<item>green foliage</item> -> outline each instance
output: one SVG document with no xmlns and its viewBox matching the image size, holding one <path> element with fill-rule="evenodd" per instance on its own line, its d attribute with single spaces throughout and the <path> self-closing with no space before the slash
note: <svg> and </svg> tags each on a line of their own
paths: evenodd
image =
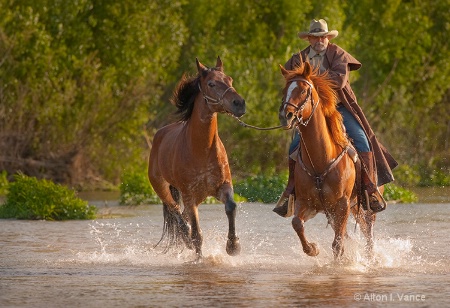
<svg viewBox="0 0 450 308">
<path fill-rule="evenodd" d="M 37 220 L 58 220 L 81 219 L 95 219 L 96 207 L 87 205 L 87 202 L 76 197 L 75 192 L 66 187 L 47 180 L 39 180 L 33 177 L 29 177 L 22 174 L 15 175 L 15 180 L 9 184 L 9 189 L 6 198 L 6 202 L 0 206 L 0 217 L 5 218 L 30 219 Z"/>
<path fill-rule="evenodd" d="M 122 175 L 122 181 L 120 185 L 120 205 L 129 205 L 152 204 L 156 204 L 161 201 L 152 188 L 147 177 L 147 174 L 142 172 L 124 172 Z"/>
<path fill-rule="evenodd" d="M 9 184 L 9 182 L 7 178 L 7 173 L 6 171 L 2 171 L 0 174 L 0 196 L 2 196 L 6 195 L 8 190 Z"/>
<path fill-rule="evenodd" d="M 143 134 L 145 122 L 152 120 L 150 110 L 159 105 L 167 83 L 171 83 L 179 52 L 178 46 L 183 40 L 185 27 L 180 20 L 180 1 L 145 1 L 119 2 L 82 0 L 65 2 L 57 0 L 29 1 L 14 1 L 0 0 L 0 75 L 2 96 L 0 106 L 0 142 L 5 160 L 4 168 L 13 173 L 18 170 L 31 174 L 51 176 L 72 184 L 85 181 L 91 174 L 116 182 L 122 169 L 130 162 L 135 163 L 141 160 L 147 149 Z M 26 158 L 31 158 L 34 163 L 30 164 Z"/>
<path fill-rule="evenodd" d="M 224 62 L 226 73 L 234 78 L 234 86 L 247 102 L 247 113 L 242 120 L 256 126 L 273 126 L 278 124 L 277 116 L 283 80 L 277 64 L 284 64 L 291 55 L 307 45 L 306 41 L 298 39 L 297 32 L 307 29 L 312 18 L 325 18 L 330 28 L 339 30 L 339 36 L 333 40 L 363 63 L 361 70 L 351 73 L 351 81 L 358 100 L 378 137 L 402 164 L 421 167 L 421 184 L 448 185 L 446 173 L 450 165 L 448 158 L 437 168 L 428 161 L 448 156 L 450 100 L 450 45 L 447 38 L 450 27 L 450 1 L 429 2 L 389 0 L 382 2 L 372 0 L 350 1 L 240 1 L 166 0 L 105 1 L 82 0 L 65 2 L 60 0 L 22 1 L 0 0 L 0 91 L 0 143 L 2 150 L 0 169 L 12 174 L 18 171 L 75 185 L 93 179 L 99 178 L 118 184 L 122 170 L 139 166 L 148 154 L 148 148 L 157 129 L 169 121 L 168 115 L 174 108 L 168 102 L 175 85 L 183 73 L 196 74 L 195 57 L 208 65 L 214 64 L 218 54 Z M 234 119 L 221 114 L 219 132 L 228 152 L 234 175 L 238 178 L 278 173 L 286 168 L 285 161 L 290 135 L 283 131 L 262 132 L 240 127 Z M 403 169 L 397 177 L 399 182 L 416 183 L 417 178 L 414 170 Z"/>
<path fill-rule="evenodd" d="M 440 168 L 438 169 L 423 169 L 421 177 L 420 186 L 450 186 L 450 174 L 448 168 Z"/>
<path fill-rule="evenodd" d="M 284 190 L 287 182 L 287 175 L 278 175 L 273 177 L 259 176 L 253 176 L 238 182 L 234 187 L 235 192 L 241 196 L 245 198 L 250 202 L 275 203 L 280 196 Z"/>
<path fill-rule="evenodd" d="M 214 197 L 209 196 L 201 203 L 204 204 L 220 204 L 221 202 Z M 247 202 L 248 200 L 244 197 L 241 196 L 236 193 L 235 193 L 233 197 L 233 198 L 236 203 L 241 202 Z"/>
<path fill-rule="evenodd" d="M 402 164 L 404 165 L 400 165 L 394 169 L 394 172 L 395 182 L 403 186 L 414 186 L 419 184 L 420 182 L 421 177 L 418 168 L 412 167 L 408 165 Z"/>
<path fill-rule="evenodd" d="M 416 194 L 409 190 L 402 188 L 391 183 L 384 185 L 384 191 L 383 195 L 386 201 L 393 201 L 405 203 L 412 203 L 417 202 L 418 198 Z"/>
<path fill-rule="evenodd" d="M 282 191 L 284 191 L 287 180 L 287 175 L 279 175 L 271 177 L 258 176 L 250 177 L 244 180 L 238 181 L 234 188 L 236 193 L 245 198 L 248 202 L 252 202 L 275 203 L 278 199 Z M 411 191 L 392 184 L 388 184 L 383 187 L 385 187 L 384 196 L 387 201 L 392 201 L 408 203 L 415 202 L 418 200 L 417 196 Z"/>
</svg>

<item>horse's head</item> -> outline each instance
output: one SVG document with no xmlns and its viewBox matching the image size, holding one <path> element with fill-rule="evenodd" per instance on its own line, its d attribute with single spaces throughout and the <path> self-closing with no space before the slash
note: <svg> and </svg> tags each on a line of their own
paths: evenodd
<svg viewBox="0 0 450 308">
<path fill-rule="evenodd" d="M 283 90 L 283 99 L 279 111 L 279 116 L 280 124 L 286 129 L 290 129 L 297 124 L 307 125 L 318 104 L 319 99 L 318 95 L 310 78 L 312 72 L 312 68 L 308 62 L 304 62 L 295 70 L 287 70 L 282 66 L 280 64 L 281 71 L 286 80 L 286 84 Z"/>
<path fill-rule="evenodd" d="M 216 67 L 212 68 L 208 68 L 202 64 L 196 58 L 197 68 L 200 76 L 199 83 L 199 89 L 211 111 L 226 113 L 236 117 L 240 117 L 245 114 L 245 101 L 235 90 L 232 85 L 233 79 L 225 74 L 223 71 L 223 65 L 219 56 L 216 63 Z"/>
</svg>

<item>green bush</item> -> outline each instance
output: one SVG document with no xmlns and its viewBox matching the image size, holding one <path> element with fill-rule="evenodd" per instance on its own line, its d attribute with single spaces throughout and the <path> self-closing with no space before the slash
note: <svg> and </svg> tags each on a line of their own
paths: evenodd
<svg viewBox="0 0 450 308">
<path fill-rule="evenodd" d="M 125 205 L 155 204 L 160 203 L 160 200 L 152 188 L 147 177 L 147 173 L 137 172 L 124 172 L 122 175 L 122 180 L 120 186 L 120 205 Z"/>
<path fill-rule="evenodd" d="M 395 184 L 390 183 L 385 185 L 384 186 L 384 190 L 385 188 L 383 195 L 386 201 L 395 201 L 405 203 L 410 203 L 417 202 L 418 198 L 416 194 L 411 191 L 408 190 L 395 185 Z"/>
<path fill-rule="evenodd" d="M 237 183 L 234 188 L 235 192 L 242 197 L 246 198 L 250 202 L 275 203 L 283 192 L 287 183 L 287 175 L 280 175 L 271 177 L 258 176 L 250 177 Z M 397 186 L 393 184 L 385 184 L 384 198 L 388 201 L 394 201 L 407 203 L 416 202 L 418 199 L 414 193 L 406 189 Z"/>
<path fill-rule="evenodd" d="M 64 186 L 45 180 L 39 180 L 33 177 L 29 177 L 22 174 L 17 174 L 13 182 L 10 183 L 6 197 L 6 202 L 0 206 L 0 218 L 6 218 L 50 220 L 87 219 L 95 219 L 96 207 L 87 205 L 87 202 L 82 200 L 76 196 L 74 191 Z"/>
<path fill-rule="evenodd" d="M 238 182 L 234 187 L 235 192 L 239 195 L 245 198 L 250 202 L 275 203 L 278 199 L 284 190 L 287 183 L 287 174 L 270 177 L 264 176 L 254 176 Z"/>
<path fill-rule="evenodd" d="M 8 190 L 9 182 L 7 178 L 7 173 L 6 171 L 2 171 L 0 174 L 0 196 L 2 196 L 6 195 Z"/>
</svg>

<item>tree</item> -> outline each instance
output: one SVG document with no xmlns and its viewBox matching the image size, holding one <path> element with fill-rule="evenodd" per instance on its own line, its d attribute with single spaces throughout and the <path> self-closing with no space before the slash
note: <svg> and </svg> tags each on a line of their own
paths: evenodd
<svg viewBox="0 0 450 308">
<path fill-rule="evenodd" d="M 98 176 L 115 181 L 128 162 L 142 159 L 144 141 L 143 136 L 143 126 L 148 118 L 153 105 L 157 105 L 174 68 L 174 59 L 178 58 L 177 47 L 184 34 L 184 24 L 175 22 L 180 14 L 180 2 L 160 2 L 136 1 L 129 3 L 111 3 L 107 1 L 82 1 L 65 3 L 57 0 L 33 1 L 2 1 L 1 8 L 0 78 L 1 82 L 0 137 L 1 148 L 0 167 L 12 173 L 19 169 L 30 175 L 38 175 L 51 178 L 59 182 L 78 184 Z"/>
</svg>

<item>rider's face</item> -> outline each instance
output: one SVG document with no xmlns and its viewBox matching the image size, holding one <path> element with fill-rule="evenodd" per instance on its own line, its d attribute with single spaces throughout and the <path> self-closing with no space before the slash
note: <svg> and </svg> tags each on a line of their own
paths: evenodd
<svg viewBox="0 0 450 308">
<path fill-rule="evenodd" d="M 308 40 L 313 50 L 319 53 L 323 51 L 327 48 L 329 41 L 328 36 L 308 36 Z"/>
</svg>

